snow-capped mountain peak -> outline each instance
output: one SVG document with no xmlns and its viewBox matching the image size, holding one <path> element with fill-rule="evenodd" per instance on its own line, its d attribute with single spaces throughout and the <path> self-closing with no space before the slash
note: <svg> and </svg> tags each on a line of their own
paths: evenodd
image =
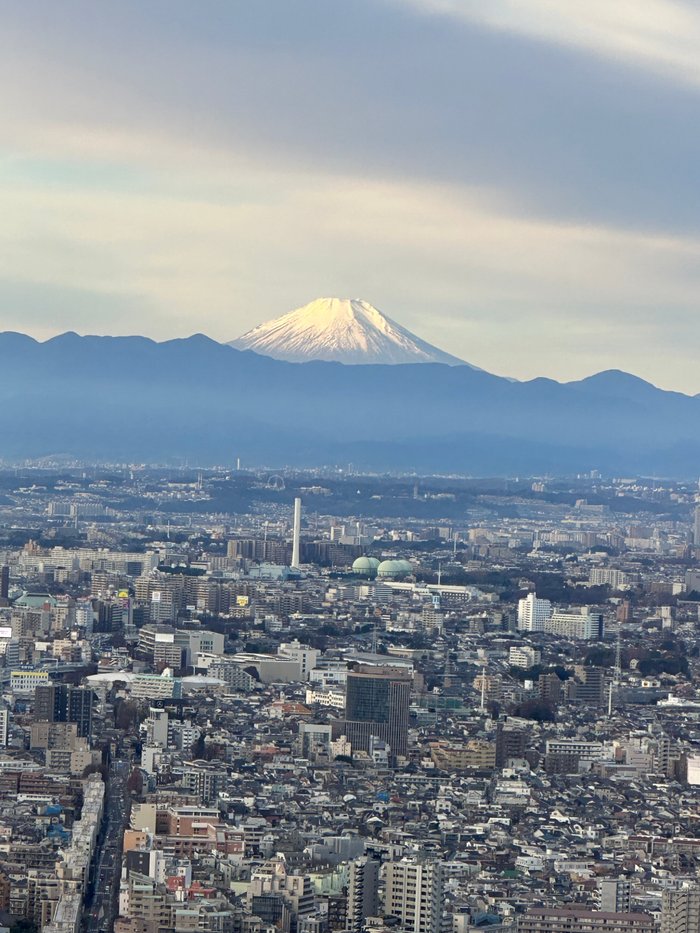
<svg viewBox="0 0 700 933">
<path fill-rule="evenodd" d="M 428 362 L 452 365 L 467 365 L 461 360 L 429 344 L 383 314 L 366 301 L 358 299 L 320 298 L 304 306 L 256 327 L 230 343 L 236 348 L 252 350 L 260 354 L 291 362 L 306 362 L 312 360 L 334 361 L 349 364 L 394 364 Z"/>
</svg>

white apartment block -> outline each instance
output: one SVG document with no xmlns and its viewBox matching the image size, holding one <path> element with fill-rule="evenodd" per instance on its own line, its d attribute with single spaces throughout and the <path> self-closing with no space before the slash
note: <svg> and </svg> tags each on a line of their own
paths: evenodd
<svg viewBox="0 0 700 933">
<path fill-rule="evenodd" d="M 552 614 L 552 609 L 551 602 L 546 599 L 538 599 L 535 593 L 531 593 L 526 597 L 518 601 L 518 607 L 517 626 L 520 631 L 541 632 L 545 630 L 545 624 Z"/>
<path fill-rule="evenodd" d="M 509 650 L 509 655 L 508 660 L 510 665 L 516 667 L 524 669 L 528 669 L 538 665 L 541 661 L 541 651 L 530 646 L 511 646 Z"/>
<path fill-rule="evenodd" d="M 603 639 L 604 633 L 604 622 L 602 614 L 592 612 L 585 606 L 578 612 L 568 612 L 556 611 L 545 621 L 544 632 L 562 637 L 578 640 L 598 641 Z"/>
</svg>

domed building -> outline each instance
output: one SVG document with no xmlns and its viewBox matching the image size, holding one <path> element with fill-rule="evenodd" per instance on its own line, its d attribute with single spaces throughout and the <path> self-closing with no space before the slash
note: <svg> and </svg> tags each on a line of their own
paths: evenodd
<svg viewBox="0 0 700 933">
<path fill-rule="evenodd" d="M 377 570 L 381 562 L 377 558 L 365 556 L 361 556 L 354 561 L 352 565 L 352 572 L 357 575 L 370 579 L 375 579 L 377 575 Z"/>
<path fill-rule="evenodd" d="M 377 578 L 400 580 L 410 576 L 413 572 L 413 567 L 407 560 L 385 560 L 380 563 L 377 569 Z"/>
</svg>

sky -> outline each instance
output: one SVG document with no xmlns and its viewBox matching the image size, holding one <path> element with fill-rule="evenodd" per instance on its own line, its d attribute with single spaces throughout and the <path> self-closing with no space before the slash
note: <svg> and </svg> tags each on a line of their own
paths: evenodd
<svg viewBox="0 0 700 933">
<path fill-rule="evenodd" d="M 362 297 L 422 337 L 484 369 L 521 379 L 545 376 L 567 381 L 610 368 L 626 369 L 665 388 L 698 394 L 700 333 L 700 120 L 700 6 L 685 0 L 358 0 L 122 0 L 111 4 L 84 0 L 4 0 L 0 50 L 0 329 L 23 331 L 43 340 L 57 333 L 140 334 L 163 340 L 201 332 L 223 341 L 320 296 Z"/>
</svg>

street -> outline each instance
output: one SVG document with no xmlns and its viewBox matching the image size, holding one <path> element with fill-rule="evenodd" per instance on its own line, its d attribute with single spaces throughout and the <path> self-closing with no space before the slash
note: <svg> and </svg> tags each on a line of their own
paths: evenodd
<svg viewBox="0 0 700 933">
<path fill-rule="evenodd" d="M 99 933 L 99 931 L 111 931 L 117 912 L 117 900 L 121 868 L 123 832 L 128 823 L 130 806 L 130 800 L 126 785 L 130 767 L 127 761 L 116 761 L 112 763 L 105 801 L 103 827 L 93 863 L 91 894 L 86 900 L 83 927 L 85 933 Z"/>
</svg>

